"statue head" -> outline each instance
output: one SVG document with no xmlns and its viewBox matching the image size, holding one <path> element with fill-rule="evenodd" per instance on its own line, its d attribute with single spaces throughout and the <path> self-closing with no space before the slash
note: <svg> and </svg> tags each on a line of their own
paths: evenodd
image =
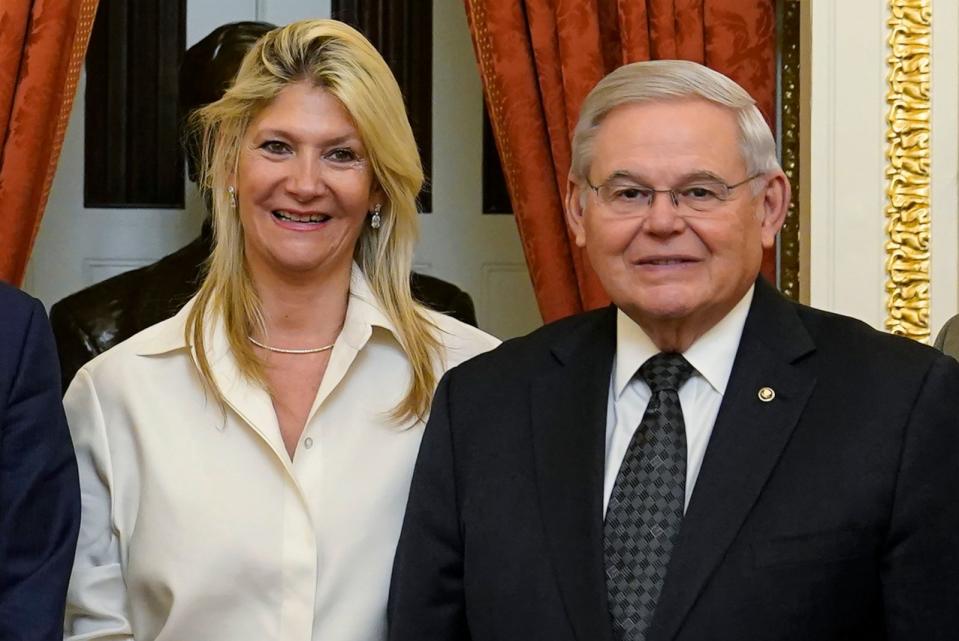
<svg viewBox="0 0 959 641">
<path fill-rule="evenodd" d="M 179 113 L 184 132 L 181 136 L 187 160 L 188 177 L 194 183 L 198 182 L 200 171 L 200 138 L 185 125 L 191 112 L 220 98 L 232 83 L 245 55 L 259 38 L 276 27 L 270 23 L 249 21 L 243 21 L 226 24 L 218 27 L 186 51 L 179 71 Z"/>
</svg>

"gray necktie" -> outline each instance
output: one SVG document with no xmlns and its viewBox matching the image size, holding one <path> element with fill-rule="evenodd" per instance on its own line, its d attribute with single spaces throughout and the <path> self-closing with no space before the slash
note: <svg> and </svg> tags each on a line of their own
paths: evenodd
<svg viewBox="0 0 959 641">
<path fill-rule="evenodd" d="M 646 361 L 637 373 L 650 387 L 652 394 L 644 415 L 630 443 L 616 479 L 607 509 L 604 530 L 604 545 L 609 609 L 615 637 L 618 641 L 644 641 L 658 601 L 675 541 L 678 535 L 684 512 L 686 462 L 686 437 L 678 390 L 695 370 L 679 353 L 660 353 Z"/>
</svg>

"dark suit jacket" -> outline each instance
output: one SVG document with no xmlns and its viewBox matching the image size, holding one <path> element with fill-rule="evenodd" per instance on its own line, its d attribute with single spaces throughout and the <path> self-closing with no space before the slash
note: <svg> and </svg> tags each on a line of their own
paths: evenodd
<svg viewBox="0 0 959 641">
<path fill-rule="evenodd" d="M 201 235 L 191 243 L 152 264 L 117 275 L 71 295 L 52 306 L 50 318 L 56 339 L 61 364 L 62 390 L 66 390 L 78 370 L 92 358 L 146 328 L 175 315 L 194 294 L 199 286 L 203 265 L 212 250 L 212 230 L 205 224 Z M 413 273 L 411 277 L 411 287 L 414 297 L 425 305 L 474 326 L 477 322 L 472 300 L 468 294 L 455 285 L 430 276 Z"/>
<path fill-rule="evenodd" d="M 793 304 L 759 281 L 725 395 L 674 552 L 648 641 L 855 641 L 956 639 L 959 619 L 959 363 L 929 348 L 872 330 L 858 321 Z M 615 347 L 615 313 L 610 308 L 560 321 L 455 368 L 441 381 L 416 465 L 406 517 L 396 557 L 390 600 L 390 640 L 610 641 L 602 546 L 604 453 L 608 386 Z M 756 392 L 767 385 L 776 391 L 772 402 L 760 402 Z"/>
<path fill-rule="evenodd" d="M 0 638 L 4 641 L 62 640 L 65 596 L 76 547 L 80 514 L 80 501 L 76 462 L 60 398 L 59 372 L 54 342 L 42 305 L 22 292 L 0 283 Z"/>
</svg>

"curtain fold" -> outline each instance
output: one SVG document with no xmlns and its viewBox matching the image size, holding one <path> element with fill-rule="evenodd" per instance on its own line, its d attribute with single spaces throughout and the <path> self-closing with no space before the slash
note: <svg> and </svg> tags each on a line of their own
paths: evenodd
<svg viewBox="0 0 959 641">
<path fill-rule="evenodd" d="M 464 0 L 494 133 L 540 311 L 545 322 L 607 304 L 608 299 L 583 252 L 576 247 L 565 224 L 562 205 L 570 161 L 570 140 L 582 101 L 598 80 L 620 65 L 638 60 L 678 58 L 700 62 L 736 80 L 755 98 L 768 123 L 774 124 L 775 90 L 775 0 Z M 763 272 L 775 282 L 775 257 L 772 252 L 764 257 Z"/>
<path fill-rule="evenodd" d="M 96 10 L 97 0 L 3 0 L 0 4 L 0 279 L 18 285 L 22 280 L 53 178 Z"/>
</svg>

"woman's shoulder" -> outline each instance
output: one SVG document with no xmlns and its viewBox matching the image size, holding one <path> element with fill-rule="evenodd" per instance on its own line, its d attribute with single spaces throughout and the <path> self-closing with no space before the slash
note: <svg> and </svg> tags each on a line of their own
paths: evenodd
<svg viewBox="0 0 959 641">
<path fill-rule="evenodd" d="M 80 372 L 94 381 L 102 381 L 114 384 L 129 380 L 130 376 L 141 375 L 154 367 L 160 361 L 154 357 L 178 351 L 189 354 L 189 346 L 185 337 L 185 321 L 189 305 L 174 316 L 144 329 L 95 357 L 81 368 Z"/>
<path fill-rule="evenodd" d="M 426 310 L 427 317 L 437 331 L 437 336 L 444 354 L 445 369 L 451 368 L 475 356 L 493 349 L 501 343 L 499 339 L 477 328 L 444 314 L 430 310 Z"/>
</svg>

